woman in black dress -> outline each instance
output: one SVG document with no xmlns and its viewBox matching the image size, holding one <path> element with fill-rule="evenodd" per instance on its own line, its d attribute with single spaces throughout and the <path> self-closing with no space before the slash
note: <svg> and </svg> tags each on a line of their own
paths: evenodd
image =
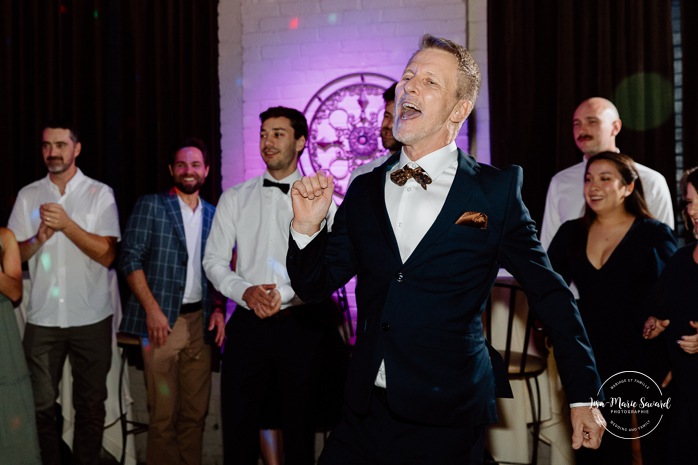
<svg viewBox="0 0 698 465">
<path fill-rule="evenodd" d="M 695 287 L 698 283 L 698 244 L 694 243 L 682 248 L 668 261 L 661 282 L 660 302 L 657 315 L 663 319 L 652 316 L 646 321 L 643 334 L 645 338 L 652 339 L 661 334 L 667 345 L 671 362 L 672 378 L 672 403 L 667 415 L 669 427 L 667 453 L 667 463 L 694 463 L 698 460 L 695 442 L 698 438 L 698 306 L 696 302 Z M 698 168 L 693 168 L 685 172 L 681 182 L 681 189 L 685 205 L 682 213 L 687 230 L 698 239 Z"/>
<path fill-rule="evenodd" d="M 579 292 L 579 309 L 593 349 L 602 381 L 621 371 L 636 371 L 646 374 L 660 384 L 666 374 L 666 362 L 662 345 L 642 338 L 642 327 L 651 310 L 648 306 L 655 294 L 659 277 L 666 261 L 676 250 L 676 243 L 670 227 L 651 218 L 644 198 L 641 181 L 630 157 L 616 152 L 603 152 L 588 159 L 584 182 L 585 212 L 582 218 L 564 223 L 554 238 L 548 251 L 553 267 L 569 283 L 574 282 Z M 577 453 L 577 464 L 628 464 L 632 462 L 633 445 L 637 440 L 619 439 L 609 428 L 598 451 L 582 451 Z M 654 432 L 642 440 L 643 464 L 664 463 L 659 430 Z"/>
</svg>

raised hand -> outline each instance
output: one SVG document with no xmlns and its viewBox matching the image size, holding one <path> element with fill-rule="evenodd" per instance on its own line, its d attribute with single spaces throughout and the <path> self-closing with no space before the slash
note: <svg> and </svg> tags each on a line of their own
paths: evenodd
<svg viewBox="0 0 698 465">
<path fill-rule="evenodd" d="M 292 185 L 291 193 L 294 216 L 292 226 L 295 231 L 302 234 L 311 235 L 318 231 L 322 222 L 326 217 L 332 202 L 332 198 L 334 191 L 334 184 L 332 175 L 325 175 L 321 170 L 314 175 L 303 177 Z"/>
</svg>

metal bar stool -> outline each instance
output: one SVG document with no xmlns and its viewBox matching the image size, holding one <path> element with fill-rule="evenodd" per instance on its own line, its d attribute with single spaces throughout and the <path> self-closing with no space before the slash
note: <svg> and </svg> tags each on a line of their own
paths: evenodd
<svg viewBox="0 0 698 465">
<path fill-rule="evenodd" d="M 127 364 L 134 365 L 142 369 L 143 362 L 141 352 L 141 338 L 130 334 L 118 332 L 116 337 L 117 339 L 117 346 L 122 349 L 118 389 L 119 411 L 119 420 L 121 428 L 122 440 L 122 451 L 119 463 L 122 465 L 125 463 L 126 454 L 127 436 L 139 434 L 147 431 L 149 426 L 145 423 L 139 422 L 128 419 L 124 404 L 123 394 L 124 382 L 124 376 Z"/>
<path fill-rule="evenodd" d="M 507 369 L 509 380 L 524 380 L 529 397 L 532 421 L 532 432 L 533 440 L 530 464 L 536 465 L 540 437 L 541 413 L 541 395 L 539 383 L 537 377 L 544 372 L 547 367 L 546 358 L 530 353 L 531 335 L 536 328 L 533 313 L 527 307 L 524 317 L 525 324 L 522 344 L 514 348 L 514 323 L 517 316 L 521 311 L 517 306 L 517 298 L 521 295 L 525 297 L 523 289 L 513 278 L 503 277 L 497 279 L 494 285 L 494 289 L 505 289 L 509 291 L 509 306 L 505 328 L 493 328 L 492 319 L 492 297 L 488 301 L 484 317 L 486 339 L 492 341 L 493 331 L 504 331 L 504 349 L 496 347 L 504 359 L 504 365 Z M 535 384 L 535 393 L 532 386 L 531 381 Z"/>
</svg>

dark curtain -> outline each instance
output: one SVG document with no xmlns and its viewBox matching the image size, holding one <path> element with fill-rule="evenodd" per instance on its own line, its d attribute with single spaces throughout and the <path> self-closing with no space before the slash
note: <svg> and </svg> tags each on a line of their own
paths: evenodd
<svg viewBox="0 0 698 465">
<path fill-rule="evenodd" d="M 73 0 L 0 0 L 0 36 L 3 40 L 0 58 L 0 135 L 3 163 L 0 209 L 0 221 L 6 225 L 17 191 L 23 186 L 46 175 L 40 149 L 41 125 L 48 119 L 60 117 L 76 124 L 83 148 L 76 162 L 86 175 L 107 183 L 114 189 L 123 226 L 137 198 L 141 195 L 168 189 L 172 183 L 167 164 L 177 142 L 190 135 L 199 136 L 207 145 L 211 163 L 209 176 L 201 196 L 215 204 L 220 193 L 220 118 L 219 114 L 217 1 Z"/>
<path fill-rule="evenodd" d="M 683 97 L 682 101 L 683 121 L 683 144 L 684 168 L 688 168 L 698 166 L 698 87 L 695 83 L 698 83 L 698 3 L 693 0 L 683 0 L 681 14 L 682 22 L 683 82 Z"/>
<path fill-rule="evenodd" d="M 616 143 L 622 152 L 665 175 L 673 191 L 675 174 L 673 92 L 673 60 L 671 14 L 671 0 L 488 0 L 488 54 L 492 163 L 496 166 L 523 165 L 525 178 L 523 190 L 524 199 L 537 223 L 542 219 L 547 188 L 551 177 L 558 171 L 581 161 L 583 155 L 577 149 L 572 136 L 572 116 L 578 104 L 589 97 L 600 96 L 613 101 L 619 110 L 624 125 Z"/>
</svg>

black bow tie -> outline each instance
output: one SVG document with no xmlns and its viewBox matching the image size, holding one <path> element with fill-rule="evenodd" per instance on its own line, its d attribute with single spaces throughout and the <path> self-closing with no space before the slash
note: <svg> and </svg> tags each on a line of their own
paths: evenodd
<svg viewBox="0 0 698 465">
<path fill-rule="evenodd" d="M 277 187 L 285 194 L 289 193 L 290 185 L 286 183 L 278 183 L 265 178 L 263 180 L 263 186 L 266 187 Z"/>
<path fill-rule="evenodd" d="M 392 182 L 400 186 L 403 186 L 409 178 L 413 178 L 426 190 L 428 185 L 433 181 L 428 174 L 424 171 L 422 167 L 418 167 L 413 169 L 405 165 L 404 167 L 393 172 L 390 176 Z"/>
</svg>

